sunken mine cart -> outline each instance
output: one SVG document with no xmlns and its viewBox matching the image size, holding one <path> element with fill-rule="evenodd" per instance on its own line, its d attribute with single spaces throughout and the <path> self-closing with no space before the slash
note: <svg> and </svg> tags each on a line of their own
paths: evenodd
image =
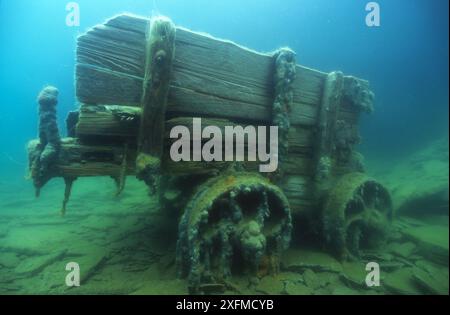
<svg viewBox="0 0 450 315">
<path fill-rule="evenodd" d="M 318 240 L 337 256 L 344 258 L 359 255 L 360 251 L 382 241 L 393 215 L 389 192 L 381 184 L 365 175 L 361 155 L 353 149 L 359 141 L 358 122 L 361 112 L 372 112 L 373 95 L 366 81 L 339 72 L 325 73 L 298 65 L 294 51 L 286 48 L 267 54 L 258 53 L 231 42 L 176 26 L 167 18 L 158 17 L 150 19 L 124 14 L 115 17 L 79 36 L 76 54 L 76 95 L 80 105 L 78 110 L 70 113 L 67 119 L 68 138 L 60 138 L 56 123 L 57 89 L 46 87 L 39 96 L 40 112 L 39 139 L 29 142 L 30 171 L 37 193 L 53 177 L 64 177 L 66 188 L 63 209 L 64 214 L 74 179 L 87 176 L 108 176 L 115 179 L 119 194 L 124 186 L 126 176 L 133 175 L 144 181 L 159 197 L 165 211 L 177 211 L 179 223 L 176 257 L 180 275 L 187 278 L 191 292 L 198 293 L 210 283 L 219 283 L 232 273 L 256 274 L 262 270 L 277 272 L 282 251 L 288 247 L 292 237 Z M 170 147 L 174 140 L 168 135 L 172 127 L 182 125 L 192 129 L 194 117 L 202 118 L 202 125 L 227 126 L 279 126 L 279 166 L 275 173 L 259 173 L 258 162 L 198 162 L 188 161 L 174 162 L 169 155 Z"/>
</svg>

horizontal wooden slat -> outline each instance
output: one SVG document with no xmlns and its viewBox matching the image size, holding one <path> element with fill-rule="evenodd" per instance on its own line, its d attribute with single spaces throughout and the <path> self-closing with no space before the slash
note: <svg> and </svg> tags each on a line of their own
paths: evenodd
<svg viewBox="0 0 450 315">
<path fill-rule="evenodd" d="M 337 120 L 342 120 L 352 125 L 358 125 L 360 113 L 346 111 L 344 110 L 339 110 L 337 114 Z"/>
<path fill-rule="evenodd" d="M 288 137 L 289 149 L 289 153 L 292 154 L 298 153 L 299 154 L 310 154 L 312 155 L 315 148 L 314 145 L 316 140 L 315 138 L 316 134 L 311 128 L 307 128 L 299 126 L 292 126 L 289 131 Z"/>
<path fill-rule="evenodd" d="M 312 175 L 314 170 L 313 165 L 314 167 L 314 162 L 312 157 L 294 154 L 292 152 L 288 157 L 287 161 L 284 162 L 283 167 L 284 170 L 286 175 Z"/>
<path fill-rule="evenodd" d="M 78 38 L 77 63 L 95 66 L 136 76 L 143 77 L 144 74 L 142 65 L 145 57 L 145 37 L 136 35 L 132 32 L 119 30 L 106 26 L 98 26 L 85 35 Z"/>
<path fill-rule="evenodd" d="M 106 69 L 78 63 L 76 67 L 76 91 L 78 100 L 83 103 L 90 104 L 112 104 L 136 106 L 139 105 L 142 92 L 143 79 L 140 77 L 133 76 L 119 72 L 114 72 L 110 70 Z"/>
<path fill-rule="evenodd" d="M 177 27 L 175 57 L 167 111 L 168 115 L 195 114 L 202 117 L 214 117 L 234 119 L 248 119 L 269 123 L 272 119 L 273 85 L 273 59 L 271 55 L 256 52 L 231 42 Z M 78 38 L 76 77 L 76 88 L 79 101 L 88 104 L 112 104 L 134 106 L 139 106 L 142 93 L 145 45 L 145 30 L 148 22 L 145 18 L 127 15 L 120 15 L 108 21 L 103 25 L 96 26 Z M 297 79 L 294 83 L 294 101 L 291 111 L 291 124 L 297 125 L 315 126 L 325 73 L 299 66 L 297 66 Z"/>
<path fill-rule="evenodd" d="M 77 136 L 104 136 L 127 137 L 133 137 L 137 138 L 138 128 L 138 123 L 140 119 L 141 109 L 136 107 L 107 105 L 101 106 L 89 106 L 83 105 L 80 110 L 79 121 L 76 127 Z"/>
<path fill-rule="evenodd" d="M 111 136 L 127 138 L 132 137 L 137 137 L 138 126 L 140 119 L 141 110 L 135 107 L 111 105 L 95 106 L 90 106 L 82 105 L 79 120 L 77 127 L 77 135 L 81 137 L 90 136 Z M 291 126 L 288 137 L 289 145 L 289 151 L 293 154 L 303 154 L 312 155 L 315 134 L 313 129 L 299 126 Z M 224 126 L 235 126 L 239 125 L 245 128 L 248 125 L 254 125 L 249 121 L 248 123 L 242 122 L 235 122 L 225 119 L 203 118 L 202 123 L 203 127 L 212 125 L 221 128 L 223 135 L 225 130 Z M 165 137 L 168 139 L 171 128 L 177 125 L 185 126 L 192 130 L 193 117 L 180 117 L 167 120 L 165 129 L 166 133 Z"/>
<path fill-rule="evenodd" d="M 119 146 L 95 145 L 86 145 L 81 143 L 77 139 L 71 138 L 63 138 L 61 141 L 61 147 L 56 161 L 52 165 L 47 174 L 51 177 L 79 177 L 102 176 L 120 176 L 123 166 L 123 160 L 126 155 L 126 174 L 130 175 L 134 174 L 135 162 L 136 154 L 131 150 L 126 150 L 125 147 Z M 32 140 L 28 146 L 29 150 L 35 150 L 40 140 Z"/>
<path fill-rule="evenodd" d="M 280 186 L 285 194 L 290 204 L 291 210 L 293 214 L 307 211 L 312 209 L 316 204 L 314 197 L 314 187 L 312 177 L 308 176 L 290 175 L 286 175 L 283 179 L 280 184 Z"/>
<path fill-rule="evenodd" d="M 65 165 L 57 165 L 58 173 L 63 177 L 85 177 L 108 176 L 120 176 L 122 168 L 120 165 L 115 164 L 111 163 L 99 162 L 91 162 L 87 163 L 72 163 Z M 129 166 L 127 169 L 126 175 L 134 175 L 135 171 L 134 167 Z"/>
</svg>

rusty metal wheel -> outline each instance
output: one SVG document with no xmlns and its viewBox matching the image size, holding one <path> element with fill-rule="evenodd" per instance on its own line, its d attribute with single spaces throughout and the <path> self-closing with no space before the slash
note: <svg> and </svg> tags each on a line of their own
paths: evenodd
<svg viewBox="0 0 450 315">
<path fill-rule="evenodd" d="M 212 178 L 199 187 L 188 204 L 179 224 L 179 239 L 177 245 L 177 263 L 182 276 L 188 276 L 190 289 L 192 293 L 198 292 L 202 285 L 215 284 L 219 283 L 233 273 L 255 273 L 266 258 L 280 257 L 281 251 L 288 247 L 290 240 L 292 228 L 290 209 L 288 202 L 282 190 L 257 173 L 230 173 Z"/>
<path fill-rule="evenodd" d="M 375 248 L 384 242 L 392 217 L 392 203 L 390 195 L 387 189 L 377 181 L 368 177 L 362 173 L 350 173 L 342 177 L 329 194 L 324 206 L 323 219 L 324 233 L 326 242 L 330 249 L 342 258 L 349 256 L 359 257 L 361 251 L 365 249 Z"/>
</svg>

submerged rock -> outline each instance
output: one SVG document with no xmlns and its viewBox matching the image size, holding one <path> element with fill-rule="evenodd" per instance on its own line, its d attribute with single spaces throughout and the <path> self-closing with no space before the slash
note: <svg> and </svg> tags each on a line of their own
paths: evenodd
<svg viewBox="0 0 450 315">
<path fill-rule="evenodd" d="M 31 257 L 21 262 L 14 270 L 18 275 L 26 277 L 32 277 L 36 275 L 44 269 L 44 268 L 61 259 L 64 257 L 67 251 L 65 250 L 61 250 L 56 253 L 47 255 Z"/>
<path fill-rule="evenodd" d="M 334 295 L 358 295 L 362 293 L 358 291 L 345 286 L 339 286 L 332 290 L 331 294 Z"/>
<path fill-rule="evenodd" d="M 282 294 L 284 290 L 284 283 L 282 282 L 278 276 L 273 276 L 269 275 L 262 278 L 256 288 L 256 291 L 261 292 L 265 294 Z"/>
<path fill-rule="evenodd" d="M 405 258 L 409 257 L 415 252 L 417 247 L 414 243 L 410 242 L 406 242 L 404 243 L 390 243 L 388 246 L 388 250 L 395 255 Z"/>
<path fill-rule="evenodd" d="M 2 226 L 2 228 L 0 230 L 0 238 L 2 238 L 6 237 L 8 233 L 8 229 L 7 229 Z"/>
<path fill-rule="evenodd" d="M 10 253 L 6 252 L 8 253 L 1 253 L 0 258 L 0 266 L 7 268 L 15 268 L 20 262 L 20 258 L 14 253 Z"/>
<path fill-rule="evenodd" d="M 423 289 L 425 293 L 437 295 L 445 295 L 443 294 L 449 295 L 449 280 L 448 276 L 446 277 L 442 273 L 434 274 L 434 275 L 427 272 L 416 267 L 414 270 L 413 278 L 417 285 Z"/>
<path fill-rule="evenodd" d="M 418 288 L 413 278 L 414 274 L 414 268 L 402 268 L 386 275 L 383 280 L 382 283 L 391 293 L 395 294 L 414 295 L 422 293 Z"/>
<path fill-rule="evenodd" d="M 17 294 L 17 292 L 23 289 L 23 287 L 19 285 L 12 283 L 8 283 L 10 284 L 2 284 L 1 289 L 0 287 L 0 292 L 6 294 Z"/>
<path fill-rule="evenodd" d="M 401 161 L 395 166 L 390 168 L 386 174 L 380 176 L 391 191 L 395 209 L 397 214 L 421 215 L 435 213 L 444 214 L 449 215 L 449 183 L 448 179 L 449 169 L 449 140 L 446 138 L 434 142 L 427 147 L 413 154 L 409 157 Z"/>
<path fill-rule="evenodd" d="M 86 283 L 89 279 L 91 277 L 98 271 L 107 260 L 107 255 L 103 252 L 99 252 L 97 253 L 93 253 L 87 256 L 79 257 L 73 259 L 73 261 L 78 263 L 80 267 L 80 280 L 81 284 Z"/>
<path fill-rule="evenodd" d="M 449 262 L 449 228 L 444 226 L 424 226 L 408 229 L 403 231 L 404 235 L 412 241 L 417 244 L 419 253 L 423 256 L 432 261 L 441 264 L 448 266 Z"/>
<path fill-rule="evenodd" d="M 148 283 L 143 286 L 143 287 L 132 293 L 132 295 L 188 295 L 187 285 L 186 281 L 177 279 L 175 280 L 155 280 Z"/>
<path fill-rule="evenodd" d="M 339 283 L 340 283 L 340 275 L 336 273 L 332 272 L 319 272 L 321 273 L 316 273 L 317 278 L 321 287 L 334 286 Z"/>
<path fill-rule="evenodd" d="M 343 271 L 341 275 L 341 278 L 344 283 L 350 287 L 355 288 L 367 288 L 365 281 L 367 275 L 366 266 L 365 262 L 346 262 L 348 261 L 342 263 Z"/>
<path fill-rule="evenodd" d="M 62 243 L 71 239 L 70 232 L 67 228 L 56 226 L 50 229 L 43 229 L 41 225 L 36 227 L 28 227 L 11 229 L 7 236 L 0 241 L 0 251 L 7 252 L 13 252 L 17 254 L 30 255 L 46 255 L 54 252 L 54 248 L 65 248 Z"/>
<path fill-rule="evenodd" d="M 338 273 L 342 271 L 342 267 L 339 261 L 330 255 L 324 252 L 310 250 L 296 249 L 289 249 L 284 253 L 281 264 L 284 269 L 289 271 L 300 272 L 310 269 L 317 272 L 325 271 L 336 272 Z"/>
<path fill-rule="evenodd" d="M 304 281 L 307 287 L 312 288 L 310 289 L 315 290 L 321 287 L 322 285 L 320 280 L 314 272 L 310 269 L 306 269 L 304 273 L 303 274 Z"/>
<path fill-rule="evenodd" d="M 86 219 L 81 222 L 80 226 L 84 228 L 87 228 L 92 230 L 101 231 L 105 231 L 105 232 L 113 228 L 117 227 L 117 226 L 120 222 L 119 220 L 115 218 L 107 217 L 100 215 L 91 215 Z"/>
<path fill-rule="evenodd" d="M 310 288 L 304 284 L 300 283 L 288 282 L 285 287 L 285 293 L 289 295 L 309 295 L 313 294 L 314 290 Z"/>
</svg>

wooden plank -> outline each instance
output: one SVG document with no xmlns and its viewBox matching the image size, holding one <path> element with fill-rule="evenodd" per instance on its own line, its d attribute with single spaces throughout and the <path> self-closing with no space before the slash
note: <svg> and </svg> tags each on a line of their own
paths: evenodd
<svg viewBox="0 0 450 315">
<path fill-rule="evenodd" d="M 312 177 L 308 176 L 290 175 L 292 176 L 285 176 L 281 182 L 280 181 L 280 186 L 285 194 L 288 200 L 293 214 L 308 211 L 313 209 L 316 204 L 316 201 L 314 195 L 314 186 Z"/>
<path fill-rule="evenodd" d="M 360 116 L 360 113 L 358 112 L 353 112 L 340 109 L 337 114 L 337 118 L 338 120 L 342 120 L 352 125 L 358 125 Z"/>
<path fill-rule="evenodd" d="M 121 165 L 125 148 L 121 146 L 93 145 L 85 145 L 80 143 L 74 139 L 68 138 L 63 140 L 61 147 L 61 151 L 59 155 L 59 165 L 68 164 L 73 162 L 77 162 L 82 164 L 92 162 L 106 162 Z"/>
<path fill-rule="evenodd" d="M 260 106 L 262 110 L 268 107 L 272 100 L 272 96 L 269 89 L 257 89 L 241 84 L 220 79 L 213 74 L 205 74 L 204 71 L 196 71 L 193 69 L 187 69 L 176 65 L 171 82 L 172 87 L 194 91 L 200 94 L 205 94 L 226 100 L 251 104 Z M 265 92 L 265 95 L 259 95 L 258 93 Z M 182 47 L 177 49 L 183 49 Z"/>
<path fill-rule="evenodd" d="M 206 117 L 216 117 L 240 119 L 252 119 L 265 122 L 271 122 L 273 61 L 271 55 L 258 53 L 229 41 L 217 39 L 205 34 L 196 33 L 178 26 L 175 44 L 176 49 L 167 112 L 177 114 L 193 113 Z M 89 104 L 110 104 L 139 106 L 142 95 L 142 91 L 145 48 L 145 30 L 148 20 L 140 17 L 122 15 L 109 20 L 103 25 L 95 27 L 78 39 L 76 76 L 77 80 L 77 97 L 81 102 Z M 298 78 L 294 83 L 294 100 L 291 123 L 295 125 L 315 125 L 318 107 L 325 74 L 298 65 Z"/>
<path fill-rule="evenodd" d="M 104 162 L 98 162 L 78 163 L 74 162 L 74 163 L 60 165 L 56 165 L 57 173 L 56 177 L 90 177 L 103 176 L 120 177 L 122 170 L 122 166 L 116 164 Z M 128 166 L 126 172 L 127 176 L 135 175 L 135 170 L 133 166 Z"/>
<path fill-rule="evenodd" d="M 343 74 L 340 72 L 332 72 L 327 77 L 324 87 L 322 101 L 320 109 L 318 128 L 318 139 L 319 145 L 316 153 L 316 157 L 317 164 L 323 158 L 331 154 L 333 143 L 337 115 L 341 103 L 343 90 Z"/>
<path fill-rule="evenodd" d="M 94 106 L 82 105 L 76 131 L 78 136 L 82 138 L 86 137 L 99 136 L 130 138 L 136 137 L 140 119 L 141 109 L 135 107 L 111 105 Z M 314 150 L 315 134 L 314 129 L 300 126 L 291 126 L 288 138 L 289 148 L 289 152 L 293 154 L 301 154 L 311 156 Z M 170 145 L 171 141 L 169 135 L 170 130 L 175 126 L 180 125 L 188 127 L 192 131 L 193 117 L 179 117 L 166 120 L 165 133 L 166 145 Z M 235 126 L 239 125 L 245 127 L 252 124 L 252 121 L 244 122 L 235 122 L 224 119 L 202 118 L 202 126 L 218 126 L 224 135 L 225 130 L 225 126 Z"/>
<path fill-rule="evenodd" d="M 145 30 L 149 20 L 127 15 L 122 15 L 111 19 L 104 24 L 96 26 L 78 38 L 76 74 L 76 88 L 77 96 L 80 102 L 94 104 L 109 104 L 132 105 L 138 106 L 141 99 L 145 59 Z"/>
<path fill-rule="evenodd" d="M 108 105 L 94 106 L 82 105 L 80 109 L 79 121 L 76 127 L 76 133 L 78 137 L 95 136 L 119 137 L 128 138 L 137 138 L 139 123 L 142 110 L 140 108 L 127 106 Z"/>
<path fill-rule="evenodd" d="M 317 204 L 315 201 L 311 200 L 306 200 L 296 197 L 295 194 L 286 198 L 288 199 L 290 206 L 292 216 L 293 215 L 297 215 L 301 214 L 310 213 L 316 210 L 317 208 Z"/>
<path fill-rule="evenodd" d="M 317 125 L 318 119 L 318 114 L 319 110 L 318 106 L 314 106 L 306 104 L 300 104 L 294 102 L 294 103 L 291 109 L 290 116 L 290 121 L 292 125 L 314 126 Z"/>
<path fill-rule="evenodd" d="M 139 154 L 148 155 L 158 159 L 162 157 L 164 142 L 164 132 L 167 101 L 174 54 L 175 27 L 171 21 L 166 18 L 159 17 L 152 20 L 148 32 L 145 70 L 142 99 L 141 101 L 142 111 L 139 129 L 138 148 Z"/>
<path fill-rule="evenodd" d="M 72 177 L 95 176 L 110 176 L 119 177 L 123 170 L 123 159 L 126 158 L 126 175 L 136 175 L 135 165 L 136 153 L 133 149 L 126 149 L 125 146 L 89 145 L 85 145 L 74 139 L 63 139 L 60 153 L 52 171 L 52 177 Z M 168 150 L 166 150 L 162 160 L 162 168 L 164 172 L 174 175 L 193 174 L 214 174 L 224 170 L 230 166 L 230 162 L 173 162 L 168 155 Z M 305 189 L 301 188 L 309 194 L 309 185 L 306 181 L 311 177 L 311 159 L 301 156 L 291 155 L 287 163 L 286 170 L 287 178 L 304 178 Z M 246 170 L 251 171 L 258 171 L 260 162 L 244 162 L 242 163 Z M 294 183 L 300 185 L 300 181 L 291 181 L 288 187 L 294 187 Z"/>
<path fill-rule="evenodd" d="M 174 77 L 173 86 L 178 88 L 171 88 L 171 96 L 168 101 L 174 100 L 172 110 L 182 112 L 189 112 L 229 118 L 252 118 L 266 122 L 270 122 L 272 118 L 273 88 L 273 73 L 274 69 L 272 56 L 255 52 L 228 41 L 218 40 L 208 36 L 202 36 L 187 30 L 179 30 L 177 34 L 177 51 L 174 64 Z M 297 66 L 297 79 L 294 83 L 294 103 L 291 110 L 291 124 L 315 125 L 317 116 L 317 108 L 320 101 L 322 87 L 326 74 L 305 67 Z M 189 75 L 185 72 L 192 72 L 196 75 Z M 258 109 L 257 105 L 263 107 Z"/>
<path fill-rule="evenodd" d="M 289 154 L 306 154 L 311 156 L 315 148 L 315 138 L 316 134 L 311 128 L 307 128 L 299 126 L 292 126 L 289 130 L 288 138 L 289 150 Z"/>
<path fill-rule="evenodd" d="M 197 117 L 212 117 L 234 119 L 240 119 L 264 122 L 269 122 L 271 116 L 269 107 L 262 107 L 258 105 L 221 98 L 213 95 L 200 93 L 193 90 L 176 87 L 171 87 L 168 102 L 168 111 L 173 115 L 183 115 L 188 114 L 193 115 L 197 115 Z"/>
<path fill-rule="evenodd" d="M 299 104 L 308 104 L 314 106 L 319 106 L 321 101 L 324 82 L 327 76 L 327 74 L 316 70 L 304 67 L 299 65 L 297 68 L 297 79 L 293 82 L 294 96 L 294 103 Z"/>
<path fill-rule="evenodd" d="M 204 76 L 230 83 L 242 87 L 239 93 L 245 97 L 246 93 L 249 99 L 253 99 L 254 95 L 258 97 L 262 97 L 262 106 L 269 106 L 271 102 L 273 67 L 273 61 L 271 56 L 253 51 L 229 41 L 217 39 L 211 36 L 197 33 L 181 28 L 177 30 L 177 53 L 175 58 L 174 67 L 176 73 L 178 69 L 189 69 L 193 72 L 202 74 Z M 211 94 L 221 97 L 226 90 L 216 89 L 217 94 Z M 239 94 L 235 94 L 231 99 L 239 99 Z"/>
<path fill-rule="evenodd" d="M 290 175 L 292 176 L 286 176 L 280 183 L 281 187 L 286 194 L 290 196 L 295 195 L 300 198 L 309 200 L 314 199 L 313 192 L 314 194 L 314 188 L 312 184 L 312 178 L 308 176 Z"/>
<path fill-rule="evenodd" d="M 119 72 L 114 72 L 104 68 L 95 67 L 84 64 L 77 64 L 76 69 L 76 92 L 78 100 L 82 103 L 91 104 L 113 104 L 122 105 L 139 106 L 141 100 L 142 90 L 143 78 L 129 75 Z"/>
<path fill-rule="evenodd" d="M 288 158 L 284 165 L 285 173 L 289 175 L 289 174 L 296 175 L 310 175 L 314 174 L 314 161 L 312 157 L 310 157 L 302 155 L 293 154 L 289 154 Z"/>
<path fill-rule="evenodd" d="M 231 164 L 230 162 L 222 161 L 205 162 L 201 161 L 198 162 L 194 161 L 185 162 L 185 161 L 176 162 L 172 161 L 166 149 L 162 162 L 162 169 L 167 173 L 173 175 L 205 174 L 216 174 L 221 171 L 226 170 Z M 286 174 L 292 175 L 311 176 L 312 169 L 310 167 L 311 160 L 307 158 L 301 158 L 297 157 L 289 161 L 291 162 L 285 165 Z M 254 162 L 245 161 L 241 163 L 244 167 L 246 171 L 253 171 L 258 172 L 259 167 L 262 163 L 258 161 Z"/>
<path fill-rule="evenodd" d="M 144 69 L 142 66 L 145 61 L 145 36 L 140 36 L 135 33 L 128 31 L 115 29 L 108 26 L 96 26 L 86 34 L 78 37 L 77 62 L 80 64 L 84 64 L 107 69 L 118 72 L 135 76 L 144 77 Z"/>
<path fill-rule="evenodd" d="M 212 95 L 200 93 L 188 89 L 172 87 L 169 94 L 168 105 L 167 111 L 172 115 L 178 115 L 195 114 L 199 117 L 214 117 L 232 119 L 238 119 L 258 121 L 264 123 L 270 123 L 272 119 L 271 107 L 262 107 L 258 105 L 220 98 Z M 308 105 L 294 103 L 291 109 L 290 117 L 292 125 L 314 126 L 317 122 L 318 108 Z"/>
<path fill-rule="evenodd" d="M 108 176 L 119 177 L 123 171 L 124 159 L 126 159 L 126 166 L 125 173 L 129 175 L 134 174 L 135 163 L 135 153 L 132 151 L 125 153 L 125 147 L 118 146 L 96 145 L 83 145 L 77 139 L 71 138 L 65 138 L 61 140 L 61 145 L 57 160 L 49 171 L 49 178 L 58 177 L 71 178 L 93 176 Z M 30 142 L 29 149 L 34 150 L 40 140 L 34 140 Z"/>
<path fill-rule="evenodd" d="M 128 13 L 124 14 L 120 14 L 115 16 L 108 20 L 105 24 L 109 26 L 137 33 L 141 35 L 145 36 L 146 32 L 146 27 L 148 26 L 149 20 L 147 17 L 140 16 Z"/>
</svg>

